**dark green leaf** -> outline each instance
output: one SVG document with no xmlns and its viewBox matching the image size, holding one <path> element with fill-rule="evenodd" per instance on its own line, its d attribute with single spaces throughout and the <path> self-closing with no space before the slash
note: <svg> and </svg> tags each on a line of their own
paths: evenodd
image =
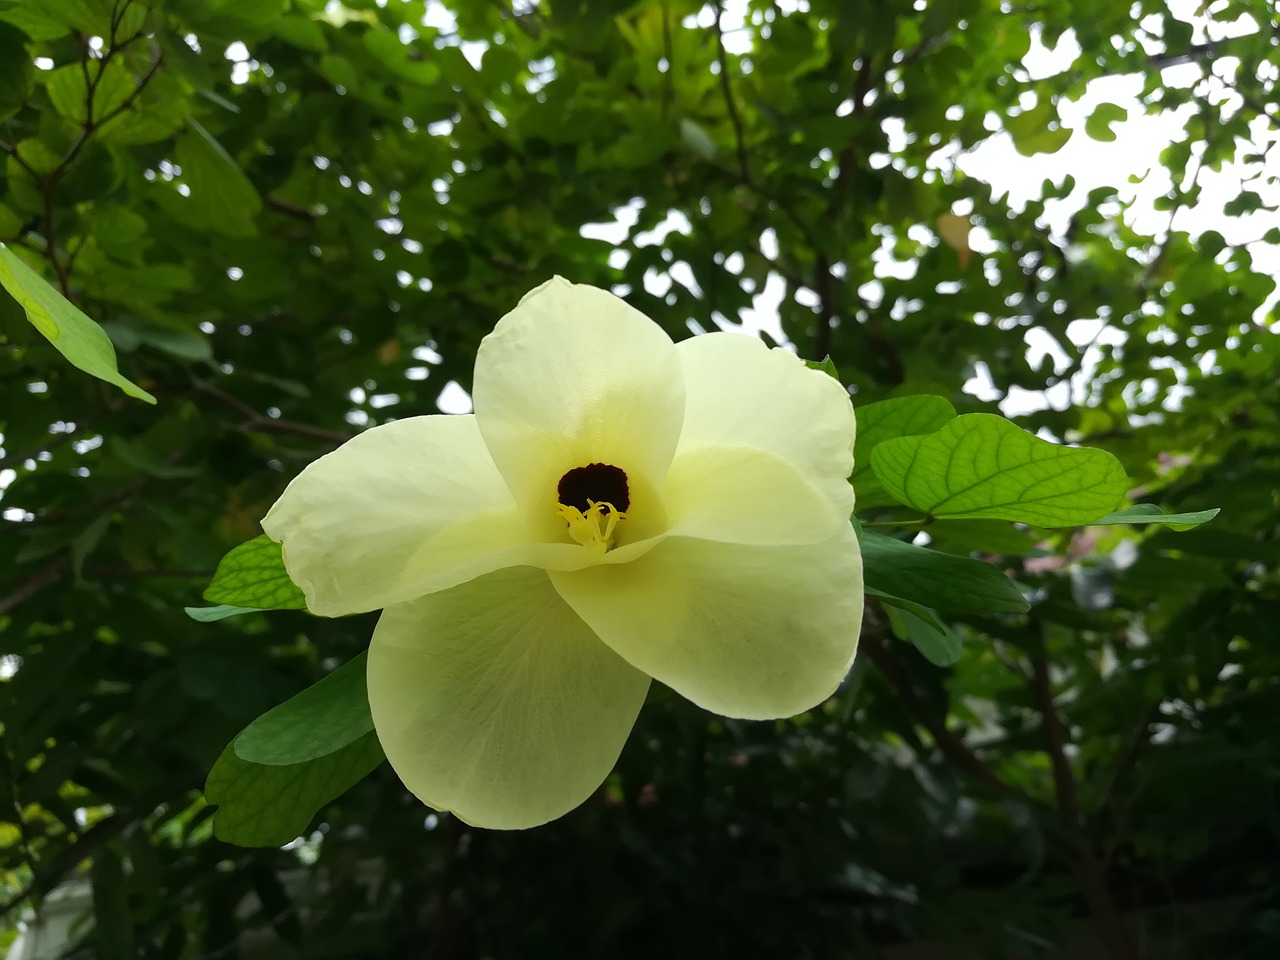
<svg viewBox="0 0 1280 960">
<path fill-rule="evenodd" d="M 886 605 L 885 611 L 895 634 L 901 639 L 909 642 L 918 649 L 923 656 L 938 667 L 950 667 L 960 660 L 963 650 L 963 642 L 957 634 L 938 622 L 936 618 L 925 619 L 908 610 Z"/>
<path fill-rule="evenodd" d="M 987 562 L 940 552 L 911 544 L 864 529 L 860 537 L 864 561 L 864 576 L 869 593 L 872 589 L 931 608 L 980 613 L 1014 613 L 1027 611 L 1029 605 L 1016 586 L 999 568 Z"/>
<path fill-rule="evenodd" d="M 248 847 L 283 845 L 302 834 L 318 811 L 373 771 L 385 759 L 375 734 L 369 733 L 336 752 L 305 763 L 287 766 L 264 766 L 241 760 L 229 744 L 211 770 L 205 788 L 206 799 L 217 806 L 213 827 L 215 836 L 227 842 Z"/>
<path fill-rule="evenodd" d="M 133 922 L 125 876 L 121 859 L 112 847 L 99 847 L 95 854 L 91 872 L 96 939 L 100 956 L 105 960 L 136 960 L 137 955 L 134 948 Z"/>
<path fill-rule="evenodd" d="M 373 730 L 366 689 L 366 654 L 362 653 L 310 687 L 261 716 L 242 731 L 232 743 L 238 758 L 252 763 L 276 766 L 304 763 L 338 751 Z"/>
</svg>

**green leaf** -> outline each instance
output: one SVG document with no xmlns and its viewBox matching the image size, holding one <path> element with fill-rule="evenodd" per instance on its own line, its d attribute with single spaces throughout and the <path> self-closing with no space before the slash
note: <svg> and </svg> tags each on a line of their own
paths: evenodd
<svg viewBox="0 0 1280 960">
<path fill-rule="evenodd" d="M 16 238 L 22 229 L 24 222 L 13 210 L 4 204 L 0 202 L 0 239 L 11 238 Z"/>
<path fill-rule="evenodd" d="M 0 19 L 19 28 L 33 40 L 55 40 L 72 33 L 71 28 L 43 5 L 27 3 L 12 9 L 0 10 Z"/>
<path fill-rule="evenodd" d="M 283 13 L 286 7 L 286 0 L 212 0 L 208 5 L 212 13 L 251 25 L 262 26 L 269 24 Z"/>
<path fill-rule="evenodd" d="M 840 383 L 840 376 L 837 367 L 829 355 L 820 361 L 803 360 L 805 366 L 811 369 L 824 372 Z"/>
<path fill-rule="evenodd" d="M 935 518 L 997 518 L 1050 528 L 1087 524 L 1110 512 L 1125 495 L 1129 481 L 1118 460 L 1106 451 L 1068 447 L 1038 439 L 1002 417 L 988 414 L 971 414 L 956 418 L 934 434 L 886 441 L 872 450 L 873 469 L 890 496 Z"/>
<path fill-rule="evenodd" d="M 4 245 L 0 243 L 0 283 L 23 308 L 30 322 L 74 366 L 102 380 L 117 386 L 129 395 L 152 403 L 156 402 L 154 397 L 119 373 L 114 350 L 107 334 L 93 321 L 68 301 Z"/>
<path fill-rule="evenodd" d="M 272 28 L 276 36 L 293 46 L 307 51 L 322 54 L 328 52 L 328 45 L 322 28 L 316 21 L 308 17 L 297 15 L 287 15 L 277 19 Z"/>
<path fill-rule="evenodd" d="M 898 597 L 876 588 L 864 585 L 865 591 L 867 595 L 876 597 L 883 605 L 892 606 L 914 614 L 918 619 L 922 620 L 937 632 L 942 632 L 947 628 L 932 610 L 917 602 Z"/>
<path fill-rule="evenodd" d="M 1016 586 L 999 568 L 987 562 L 932 550 L 869 531 L 859 534 L 865 564 L 864 577 L 868 592 L 877 591 L 931 608 L 980 613 L 1014 613 L 1027 611 L 1029 605 Z"/>
<path fill-rule="evenodd" d="M 27 38 L 21 31 L 6 23 L 0 21 L 0 122 L 15 114 L 26 102 L 34 70 L 33 61 L 26 47 Z"/>
<path fill-rule="evenodd" d="M 146 474 L 162 479 L 177 479 L 197 476 L 202 473 L 201 468 L 194 466 L 182 466 L 168 462 L 162 457 L 151 452 L 143 442 L 128 440 L 122 437 L 114 437 L 109 443 L 109 448 L 113 455 L 122 462 Z"/>
<path fill-rule="evenodd" d="M 1007 521 L 977 519 L 973 520 L 940 520 L 930 525 L 928 531 L 933 548 L 951 552 L 966 553 L 977 552 L 1007 556 L 1024 556 L 1037 548 L 1035 538 L 1020 530 Z"/>
<path fill-rule="evenodd" d="M 242 731 L 233 742 L 235 753 L 240 759 L 253 763 L 272 766 L 283 766 L 304 763 L 336 752 L 374 730 L 366 689 L 366 653 L 362 653 L 300 693 L 261 716 Z"/>
<path fill-rule="evenodd" d="M 705 160 L 713 160 L 717 154 L 717 148 L 714 141 L 703 126 L 688 118 L 682 118 L 679 123 L 679 128 L 682 139 L 693 153 Z"/>
<path fill-rule="evenodd" d="M 175 210 L 184 210 L 191 222 L 234 238 L 246 238 L 256 235 L 255 218 L 262 208 L 262 201 L 255 188 L 234 160 L 202 126 L 193 119 L 189 121 L 190 129 L 177 140 L 176 157 L 190 194 L 175 205 Z"/>
<path fill-rule="evenodd" d="M 1055 153 L 1063 147 L 1072 135 L 1072 131 L 1061 126 L 1052 102 L 1046 99 L 1033 108 L 1018 115 L 1004 117 L 1004 125 L 1018 153 L 1028 157 L 1043 153 Z"/>
<path fill-rule="evenodd" d="M 359 74 L 349 59 L 335 54 L 326 54 L 320 60 L 320 72 L 328 81 L 336 87 L 340 87 L 350 92 L 354 92 L 359 89 L 361 83 Z"/>
<path fill-rule="evenodd" d="M 960 660 L 963 650 L 963 642 L 959 636 L 934 618 L 927 620 L 908 610 L 885 606 L 885 612 L 896 636 L 912 644 L 930 662 L 941 667 L 950 667 Z"/>
<path fill-rule="evenodd" d="M 135 957 L 132 914 L 121 857 L 109 846 L 102 846 L 94 855 L 91 874 L 95 929 L 99 957 L 105 960 L 131 960 Z"/>
<path fill-rule="evenodd" d="M 317 812 L 370 773 L 383 761 L 384 756 L 375 734 L 369 733 L 338 751 L 309 762 L 285 766 L 268 766 L 251 763 L 238 757 L 231 744 L 225 749 L 210 772 L 205 787 L 206 800 L 218 806 L 213 822 L 214 835 L 224 841 L 247 847 L 276 846 L 288 843 L 303 833 Z"/>
<path fill-rule="evenodd" d="M 895 438 L 932 433 L 954 418 L 955 410 L 947 400 L 939 396 L 927 395 L 901 396 L 855 408 L 857 431 L 854 451 L 855 465 L 851 480 L 855 488 L 859 509 L 885 505 L 894 502 L 886 493 L 871 468 L 871 452 L 879 443 Z"/>
<path fill-rule="evenodd" d="M 414 51 L 400 39 L 397 33 L 384 29 L 375 29 L 366 30 L 363 37 L 363 42 L 366 49 L 393 74 L 400 78 L 419 85 L 428 86 L 435 84 L 440 79 L 440 69 L 434 61 L 416 59 Z"/>
<path fill-rule="evenodd" d="M 1092 521 L 1090 525 L 1157 524 L 1164 524 L 1177 531 L 1189 530 L 1212 519 L 1220 512 L 1220 508 L 1216 508 L 1186 513 L 1164 514 L 1156 504 L 1136 504 Z"/>
<path fill-rule="evenodd" d="M 1109 102 L 1103 102 L 1098 105 L 1085 124 L 1085 132 L 1092 139 L 1102 142 L 1111 142 L 1117 140 L 1117 134 L 1110 129 L 1112 124 L 1126 120 L 1129 116 L 1125 107 Z"/>
<path fill-rule="evenodd" d="M 104 64 L 100 61 L 91 61 L 91 66 L 87 69 L 78 63 L 61 67 L 48 74 L 45 83 L 50 100 L 58 114 L 78 125 L 83 125 L 90 119 L 97 124 L 123 105 L 135 92 L 136 84 L 130 71 L 122 60 L 112 59 Z M 93 92 L 92 98 L 87 94 L 91 84 Z M 91 118 L 88 111 L 92 107 Z"/>
<path fill-rule="evenodd" d="M 244 607 L 222 604 L 206 607 L 185 606 L 184 610 L 191 619 L 201 622 L 213 622 L 244 614 L 261 612 L 261 608 Z"/>
<path fill-rule="evenodd" d="M 208 587 L 203 594 L 203 598 L 213 603 L 261 609 L 306 609 L 305 598 L 301 590 L 290 580 L 284 565 L 281 546 L 263 535 L 239 545 L 222 558 Z"/>
</svg>

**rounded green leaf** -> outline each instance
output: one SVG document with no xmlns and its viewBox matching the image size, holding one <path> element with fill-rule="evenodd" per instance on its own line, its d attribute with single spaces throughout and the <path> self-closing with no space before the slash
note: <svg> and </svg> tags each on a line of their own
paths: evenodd
<svg viewBox="0 0 1280 960">
<path fill-rule="evenodd" d="M 1128 489 L 1128 479 L 1117 458 L 1102 450 L 1070 447 L 1044 441 L 997 415 L 971 414 L 956 418 L 936 433 L 922 437 L 906 437 L 881 443 L 872 453 L 872 468 L 888 493 L 898 501 L 936 518 L 996 518 L 1047 527 L 1062 527 L 1089 524 L 1114 509 Z"/>
<path fill-rule="evenodd" d="M 1128 116 L 1127 110 L 1122 106 L 1108 102 L 1103 102 L 1098 105 L 1085 124 L 1085 132 L 1090 138 L 1102 142 L 1110 142 L 1117 139 L 1117 135 L 1111 128 L 1112 124 L 1126 120 Z"/>
</svg>

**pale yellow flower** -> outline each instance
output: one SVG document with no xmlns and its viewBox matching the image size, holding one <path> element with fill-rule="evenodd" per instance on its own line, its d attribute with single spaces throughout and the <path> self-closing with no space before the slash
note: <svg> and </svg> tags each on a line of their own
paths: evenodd
<svg viewBox="0 0 1280 960">
<path fill-rule="evenodd" d="M 528 294 L 480 344 L 474 375 L 474 416 L 418 416 L 372 428 L 303 470 L 262 521 L 314 613 L 331 617 L 383 608 L 368 656 L 368 695 L 378 737 L 399 778 L 424 802 L 479 826 L 519 829 L 566 814 L 598 788 L 612 769 L 654 677 L 710 712 L 759 720 L 795 715 L 827 699 L 847 673 L 856 649 L 863 601 L 861 556 L 851 525 L 854 416 L 848 394 L 836 380 L 749 336 L 717 332 L 675 344 L 656 324 L 608 292 L 555 278 Z"/>
</svg>

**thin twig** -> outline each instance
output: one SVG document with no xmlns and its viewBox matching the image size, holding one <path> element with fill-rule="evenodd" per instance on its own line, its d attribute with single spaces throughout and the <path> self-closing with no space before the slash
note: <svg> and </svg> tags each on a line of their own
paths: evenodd
<svg viewBox="0 0 1280 960">
<path fill-rule="evenodd" d="M 959 737 L 947 728 L 945 722 L 933 712 L 916 691 L 906 671 L 889 642 L 873 637 L 865 637 L 862 649 L 888 680 L 918 724 L 924 728 L 947 759 L 958 768 L 1000 795 L 1019 800 L 1027 799 L 1018 789 L 1004 780 Z"/>
<path fill-rule="evenodd" d="M 83 424 L 79 424 L 80 429 L 51 435 L 50 439 L 40 444 L 19 452 L 0 457 L 0 469 L 24 463 L 28 460 L 35 459 L 42 453 L 50 452 L 81 436 L 83 431 Z"/>
<path fill-rule="evenodd" d="M 728 116 L 734 131 L 739 166 L 742 178 L 749 184 L 752 180 L 745 141 L 744 128 L 733 95 L 729 73 L 729 66 L 722 25 L 723 10 L 720 0 L 715 0 L 715 29 L 717 44 L 717 59 L 720 69 L 720 82 Z"/>
<path fill-rule="evenodd" d="M 196 380 L 194 386 L 196 390 L 207 395 L 240 413 L 245 418 L 244 427 L 248 429 L 292 434 L 334 444 L 341 444 L 352 438 L 350 434 L 304 423 L 275 418 L 264 415 L 237 398 L 217 387 L 204 381 Z"/>
<path fill-rule="evenodd" d="M 65 563 L 64 558 L 58 557 L 24 580 L 9 594 L 0 598 L 0 617 L 4 616 L 34 596 L 59 578 Z"/>
</svg>

